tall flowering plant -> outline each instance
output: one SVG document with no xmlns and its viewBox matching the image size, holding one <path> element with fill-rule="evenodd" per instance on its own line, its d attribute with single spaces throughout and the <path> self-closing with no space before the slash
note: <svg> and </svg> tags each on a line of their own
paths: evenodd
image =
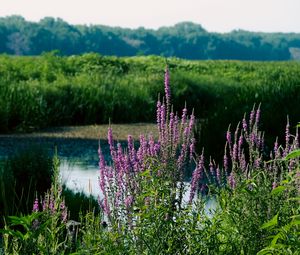
<svg viewBox="0 0 300 255">
<path fill-rule="evenodd" d="M 273 180 L 272 186 L 273 190 L 285 177 L 285 173 L 292 171 L 297 165 L 298 159 L 286 157 L 291 153 L 299 148 L 299 143 L 298 126 L 296 129 L 296 135 L 291 135 L 289 121 L 288 119 L 285 132 L 285 145 L 279 145 L 277 138 L 269 155 L 266 154 L 264 134 L 259 128 L 261 111 L 260 110 L 260 106 L 256 109 L 254 106 L 247 121 L 246 115 L 245 115 L 240 125 L 239 123 L 233 135 L 229 129 L 227 132 L 223 166 L 228 185 L 233 189 L 235 188 L 238 182 L 252 178 L 255 173 L 262 171 L 270 177 L 268 178 Z"/>
<path fill-rule="evenodd" d="M 111 223 L 115 223 L 119 224 L 124 219 L 130 220 L 132 210 L 139 210 L 137 203 L 137 198 L 143 191 L 146 182 L 150 182 L 150 179 L 157 178 L 164 180 L 163 184 L 168 193 L 160 202 L 164 201 L 168 197 L 170 207 L 174 208 L 176 202 L 181 207 L 183 200 L 183 195 L 185 187 L 184 182 L 185 172 L 193 157 L 195 146 L 195 139 L 193 134 L 193 130 L 195 123 L 195 117 L 193 113 L 189 116 L 186 106 L 182 111 L 181 116 L 174 112 L 171 104 L 170 83 L 170 79 L 168 67 L 166 67 L 165 74 L 165 96 L 162 100 L 158 99 L 156 113 L 158 135 L 158 139 L 156 142 L 152 135 L 146 136 L 140 134 L 139 145 L 135 146 L 132 136 L 128 134 L 127 148 L 123 149 L 120 143 L 114 143 L 112 128 L 108 128 L 108 141 L 112 162 L 109 166 L 105 160 L 100 145 L 99 148 L 99 167 L 100 171 L 99 184 L 103 197 L 99 202 L 105 214 Z M 144 199 L 144 204 L 154 203 L 158 204 L 159 201 L 151 199 L 150 196 Z"/>
</svg>

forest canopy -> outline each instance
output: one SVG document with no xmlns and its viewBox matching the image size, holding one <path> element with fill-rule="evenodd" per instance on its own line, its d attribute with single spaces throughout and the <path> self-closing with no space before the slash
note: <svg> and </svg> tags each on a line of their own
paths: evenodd
<svg viewBox="0 0 300 255">
<path fill-rule="evenodd" d="M 162 27 L 156 30 L 141 28 L 133 29 L 95 25 L 72 25 L 59 18 L 46 17 L 37 22 L 31 22 L 26 20 L 20 16 L 9 16 L 0 19 L 0 53 L 4 53 L 12 55 L 38 55 L 44 52 L 56 50 L 62 55 L 68 55 L 81 54 L 91 52 L 99 53 L 103 55 L 128 56 L 143 55 L 159 55 L 167 57 L 176 57 L 188 59 L 225 59 L 248 60 L 287 60 L 300 58 L 300 34 L 292 33 L 267 33 L 251 32 L 240 30 L 236 30 L 229 33 L 214 33 L 206 31 L 201 25 L 190 22 L 182 22 L 170 27 Z"/>
</svg>

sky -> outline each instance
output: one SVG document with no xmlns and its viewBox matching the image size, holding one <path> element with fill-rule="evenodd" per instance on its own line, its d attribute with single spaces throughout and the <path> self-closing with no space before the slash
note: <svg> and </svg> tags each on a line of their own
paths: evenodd
<svg viewBox="0 0 300 255">
<path fill-rule="evenodd" d="M 162 26 L 171 26 L 179 22 L 186 21 L 190 21 L 200 24 L 207 30 L 211 32 L 228 32 L 236 29 L 240 29 L 252 31 L 273 32 L 300 32 L 300 0 L 0 0 L 0 17 L 12 15 L 21 15 L 26 19 L 32 21 L 38 21 L 44 17 L 48 16 L 61 18 L 71 24 L 96 24 L 134 28 L 141 27 L 157 29 Z"/>
</svg>

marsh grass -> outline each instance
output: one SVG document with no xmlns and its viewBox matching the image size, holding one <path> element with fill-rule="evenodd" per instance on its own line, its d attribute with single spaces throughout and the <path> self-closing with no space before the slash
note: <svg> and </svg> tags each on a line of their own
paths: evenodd
<svg viewBox="0 0 300 255">
<path fill-rule="evenodd" d="M 0 57 L 1 72 L 0 87 L 0 132 L 25 132 L 54 126 L 87 125 L 109 123 L 123 123 L 154 122 L 155 111 L 152 107 L 156 101 L 159 93 L 163 96 L 163 90 L 161 86 L 163 70 L 165 63 L 165 58 L 155 56 L 126 58 L 106 57 L 95 54 L 87 54 L 80 56 L 63 57 L 46 55 L 35 57 L 14 57 L 4 56 Z M 262 103 L 262 122 L 267 133 L 267 142 L 271 145 L 273 138 L 281 134 L 288 114 L 292 121 L 296 121 L 300 113 L 297 105 L 300 99 L 299 76 L 300 65 L 296 62 L 250 62 L 228 61 L 192 61 L 170 58 L 168 62 L 172 73 L 171 80 L 173 86 L 172 103 L 174 107 L 174 112 L 179 112 L 186 101 L 189 110 L 195 109 L 196 119 L 205 120 L 202 124 L 201 140 L 198 141 L 198 153 L 205 147 L 206 153 L 217 160 L 221 158 L 225 134 L 229 121 L 234 127 L 245 112 L 250 112 L 254 103 Z M 284 140 L 280 135 L 279 139 Z"/>
<path fill-rule="evenodd" d="M 66 206 L 68 207 L 69 215 L 69 219 L 71 219 L 75 221 L 80 221 L 80 217 L 81 215 L 85 215 L 90 212 L 94 212 L 98 216 L 100 212 L 98 203 L 97 199 L 93 196 L 92 195 L 88 196 L 85 193 L 81 192 L 75 192 L 67 188 L 63 185 L 62 190 L 63 188 L 62 195 L 65 199 Z"/>
<path fill-rule="evenodd" d="M 48 190 L 51 185 L 51 177 L 53 173 L 52 162 L 52 157 L 48 155 L 48 152 L 39 144 L 32 144 L 23 148 L 19 148 L 15 155 L 3 160 L 1 167 L 0 183 L 1 197 L 1 211 L 4 212 L 4 216 L 26 214 L 30 213 L 32 209 L 32 205 L 35 196 L 39 196 Z"/>
</svg>

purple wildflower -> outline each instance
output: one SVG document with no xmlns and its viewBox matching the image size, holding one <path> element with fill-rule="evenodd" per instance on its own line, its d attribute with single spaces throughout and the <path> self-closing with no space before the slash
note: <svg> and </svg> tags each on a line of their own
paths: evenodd
<svg viewBox="0 0 300 255">
<path fill-rule="evenodd" d="M 242 126 L 245 133 L 247 133 L 248 127 L 247 128 L 247 123 L 245 117 L 244 117 L 242 121 Z"/>
<path fill-rule="evenodd" d="M 193 157 L 193 153 L 195 152 L 195 142 L 196 142 L 195 138 L 193 138 L 191 139 L 190 148 L 190 159 L 191 161 Z"/>
<path fill-rule="evenodd" d="M 236 185 L 236 183 L 233 171 L 232 171 L 228 178 L 228 182 L 230 187 L 233 189 L 235 189 Z"/>
<path fill-rule="evenodd" d="M 131 135 L 128 135 L 127 139 L 128 145 L 128 151 L 131 152 L 132 152 L 132 151 L 134 148 L 133 139 Z"/>
<path fill-rule="evenodd" d="M 226 147 L 227 149 L 227 144 L 226 142 L 224 155 L 223 162 L 223 163 L 225 171 L 229 170 L 228 169 L 228 165 L 229 167 L 227 152 Z"/>
<path fill-rule="evenodd" d="M 113 136 L 111 127 L 109 127 L 108 130 L 108 134 L 107 139 L 108 137 L 108 143 L 110 147 L 110 151 L 112 159 L 115 160 L 116 154 L 114 144 Z"/>
<path fill-rule="evenodd" d="M 252 132 L 250 135 L 250 142 L 251 146 L 253 146 L 254 147 L 257 141 L 257 137 L 256 133 Z"/>
<path fill-rule="evenodd" d="M 183 110 L 181 119 L 181 123 L 182 127 L 186 124 L 186 120 L 187 112 L 186 106 Z"/>
<path fill-rule="evenodd" d="M 39 203 L 37 197 L 34 202 L 34 203 L 33 207 L 32 212 L 38 212 L 39 210 Z"/>
<path fill-rule="evenodd" d="M 260 157 L 256 157 L 254 161 L 254 168 L 258 169 L 260 165 L 261 161 L 261 158 Z"/>
<path fill-rule="evenodd" d="M 42 204 L 43 204 L 43 208 L 42 206 L 43 211 L 46 211 L 48 209 L 49 201 L 49 196 L 48 192 L 45 196 L 45 197 Z"/>
<path fill-rule="evenodd" d="M 186 144 L 182 144 L 181 152 L 179 158 L 178 156 L 177 165 L 178 169 L 182 169 L 183 166 L 185 161 L 186 150 L 187 148 L 186 149 Z"/>
<path fill-rule="evenodd" d="M 161 142 L 164 142 L 165 129 L 166 123 L 166 111 L 165 106 L 166 105 L 162 104 L 160 110 L 160 131 L 159 133 Z"/>
<path fill-rule="evenodd" d="M 239 138 L 238 145 L 238 157 L 239 163 L 241 161 L 242 153 L 243 138 L 243 137 L 242 133 Z"/>
<path fill-rule="evenodd" d="M 274 150 L 273 148 L 274 154 L 274 158 L 276 159 L 280 158 L 280 152 L 278 144 L 278 137 L 277 137 L 274 144 Z"/>
<path fill-rule="evenodd" d="M 247 169 L 247 163 L 245 158 L 245 154 L 241 153 L 240 159 L 239 160 L 241 169 L 245 172 Z"/>
<path fill-rule="evenodd" d="M 210 172 L 213 176 L 214 172 L 214 165 L 210 157 L 209 170 L 210 168 Z"/>
<path fill-rule="evenodd" d="M 234 143 L 233 148 L 232 158 L 233 162 L 236 162 L 238 157 L 238 147 L 236 143 Z"/>
<path fill-rule="evenodd" d="M 106 169 L 105 169 L 106 167 L 104 157 L 102 153 L 100 146 L 98 151 L 99 155 L 99 169 L 100 173 L 99 182 L 100 187 L 103 193 L 105 192 L 105 175 Z"/>
<path fill-rule="evenodd" d="M 61 212 L 61 216 L 62 222 L 66 223 L 67 222 L 67 218 L 68 214 L 67 209 L 65 205 L 65 201 L 63 200 L 60 205 Z"/>
<path fill-rule="evenodd" d="M 216 172 L 216 178 L 218 183 L 221 184 L 221 176 L 219 167 L 217 167 Z"/>
<path fill-rule="evenodd" d="M 127 209 L 130 208 L 133 203 L 133 196 L 130 195 L 126 197 L 124 201 L 125 205 L 125 206 Z"/>
<path fill-rule="evenodd" d="M 231 134 L 229 130 L 226 132 L 226 139 L 229 146 L 231 146 L 232 142 L 231 144 Z"/>
<path fill-rule="evenodd" d="M 174 113 L 172 112 L 170 113 L 169 128 L 169 142 L 172 143 L 174 138 L 173 136 L 174 124 Z"/>
<path fill-rule="evenodd" d="M 250 128 L 250 130 L 254 121 L 255 112 L 254 107 L 253 108 L 250 114 L 250 118 L 249 122 Z"/>
<path fill-rule="evenodd" d="M 204 170 L 204 152 L 203 150 L 199 160 L 195 170 L 194 171 L 192 176 L 191 185 L 190 195 L 189 202 L 190 203 L 192 202 L 196 193 L 197 189 L 197 188 L 202 177 L 202 174 Z"/>
<path fill-rule="evenodd" d="M 155 144 L 154 147 L 155 153 L 158 154 L 160 150 L 160 146 L 161 147 L 159 142 Z"/>
<path fill-rule="evenodd" d="M 178 117 L 179 116 L 175 115 L 174 119 L 173 134 L 174 144 L 178 144 L 177 143 L 179 139 L 179 135 L 178 124 Z"/>
<path fill-rule="evenodd" d="M 110 209 L 108 201 L 107 196 L 105 196 L 103 202 L 103 209 L 105 214 L 106 212 L 106 215 L 110 215 Z"/>
<path fill-rule="evenodd" d="M 53 195 L 53 194 L 50 195 L 49 204 L 49 208 L 52 214 L 53 213 L 56 211 L 54 198 Z"/>
<path fill-rule="evenodd" d="M 256 112 L 255 124 L 258 125 L 259 124 L 260 116 L 260 111 L 261 113 L 260 108 L 260 106 L 259 106 Z"/>
<path fill-rule="evenodd" d="M 156 154 L 155 147 L 155 143 L 154 139 L 152 135 L 150 135 L 149 138 L 149 143 L 148 141 L 149 145 L 149 153 L 151 157 L 154 157 Z"/>
<path fill-rule="evenodd" d="M 108 143 L 110 146 L 111 151 L 113 148 L 114 150 L 114 144 L 112 130 L 110 126 L 108 129 L 108 134 L 107 139 L 108 137 Z"/>
<path fill-rule="evenodd" d="M 189 126 L 189 132 L 192 132 L 194 125 L 195 121 L 195 117 L 193 111 L 190 117 Z"/>
<path fill-rule="evenodd" d="M 285 156 L 289 151 L 289 147 L 290 137 L 290 133 L 289 129 L 290 127 L 289 123 L 289 119 L 287 119 L 287 122 L 285 134 L 285 143 L 286 141 Z"/>
<path fill-rule="evenodd" d="M 160 132 L 161 124 L 161 103 L 158 99 L 157 106 L 157 123 L 158 129 Z"/>
</svg>

